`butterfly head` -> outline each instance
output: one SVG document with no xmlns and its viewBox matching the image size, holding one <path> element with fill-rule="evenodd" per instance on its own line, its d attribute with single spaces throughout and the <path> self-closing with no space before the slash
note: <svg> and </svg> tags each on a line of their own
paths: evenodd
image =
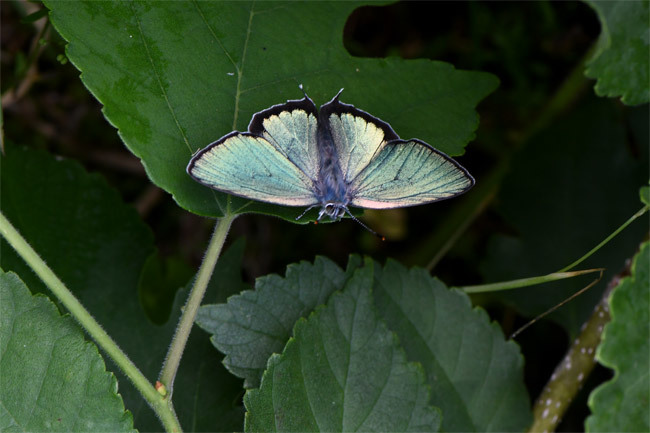
<svg viewBox="0 0 650 433">
<path fill-rule="evenodd" d="M 341 203 L 334 203 L 330 202 L 322 205 L 321 209 L 319 212 L 318 221 L 325 215 L 329 216 L 331 220 L 337 221 L 341 219 L 345 214 L 345 213 L 349 213 L 347 206 Z"/>
</svg>

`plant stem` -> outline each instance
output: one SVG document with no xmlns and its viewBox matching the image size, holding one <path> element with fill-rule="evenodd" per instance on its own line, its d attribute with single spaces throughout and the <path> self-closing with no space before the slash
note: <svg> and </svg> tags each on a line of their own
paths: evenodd
<svg viewBox="0 0 650 433">
<path fill-rule="evenodd" d="M 609 308 L 609 298 L 612 291 L 629 270 L 629 269 L 616 276 L 610 281 L 604 294 L 588 321 L 583 325 L 580 335 L 574 340 L 563 359 L 557 366 L 547 384 L 536 401 L 533 410 L 534 421 L 528 432 L 550 432 L 555 430 L 569 406 L 596 364 L 595 356 L 597 347 L 600 343 L 603 329 L 610 319 Z"/>
<path fill-rule="evenodd" d="M 594 253 L 607 243 L 630 224 L 635 220 L 641 216 L 650 208 L 646 205 L 637 212 L 618 228 L 595 247 L 583 256 L 574 262 L 557 272 L 564 272 L 578 265 L 588 258 Z"/>
<path fill-rule="evenodd" d="M 164 362 L 159 380 L 164 386 L 170 396 L 173 391 L 173 384 L 179 365 L 185 347 L 199 307 L 204 295 L 231 225 L 237 215 L 227 214 L 217 222 L 209 245 L 184 309 Z"/>
<path fill-rule="evenodd" d="M 0 233 L 47 286 L 98 345 L 102 348 L 132 382 L 160 418 L 166 430 L 170 432 L 181 432 L 181 427 L 174 413 L 168 408 L 165 400 L 113 340 L 41 258 L 0 211 Z"/>
<path fill-rule="evenodd" d="M 553 273 L 541 276 L 519 279 L 501 282 L 486 284 L 460 287 L 457 288 L 467 293 L 476 293 L 515 289 L 543 283 L 564 279 L 595 272 L 601 272 L 603 269 L 590 269 L 586 270 L 569 272 L 561 272 Z"/>
</svg>

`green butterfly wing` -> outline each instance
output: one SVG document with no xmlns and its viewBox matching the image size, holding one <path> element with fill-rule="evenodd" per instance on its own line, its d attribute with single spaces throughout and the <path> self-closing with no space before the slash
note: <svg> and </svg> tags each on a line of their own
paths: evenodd
<svg viewBox="0 0 650 433">
<path fill-rule="evenodd" d="M 254 115 L 246 133 L 234 132 L 211 144 L 193 157 L 188 167 L 188 173 L 199 182 L 217 190 L 259 201 L 290 206 L 309 206 L 317 203 L 314 193 L 314 181 L 318 176 L 317 125 L 316 109 L 312 101 L 307 98 L 274 106 Z"/>
<path fill-rule="evenodd" d="M 351 105 L 341 103 L 338 99 L 340 92 L 330 102 L 322 106 L 319 114 L 312 100 L 307 97 L 271 107 L 254 115 L 246 133 L 232 132 L 202 150 L 189 162 L 188 173 L 201 183 L 217 190 L 259 201 L 289 206 L 310 206 L 323 203 L 322 188 L 338 181 L 344 186 L 344 193 L 334 199 L 337 204 L 379 209 L 418 205 L 452 197 L 466 191 L 475 182 L 465 169 L 448 156 L 419 140 L 401 140 L 388 124 Z M 319 149 L 318 139 L 324 147 L 331 140 L 342 180 L 331 179 L 320 172 L 322 153 L 328 154 L 327 147 Z M 318 121 L 323 122 L 319 130 Z"/>
<path fill-rule="evenodd" d="M 341 170 L 346 183 L 351 183 L 361 170 L 368 166 L 372 160 L 385 143 L 385 134 L 383 129 L 361 117 L 355 116 L 349 113 L 342 113 L 340 114 L 332 114 L 329 119 L 331 135 L 336 148 Z"/>
<path fill-rule="evenodd" d="M 202 184 L 221 191 L 255 200 L 290 206 L 307 206 L 317 203 L 313 194 L 312 180 L 269 141 L 264 138 L 245 133 L 236 132 L 225 137 L 215 144 L 208 147 L 193 159 L 188 169 L 188 173 Z"/>
<path fill-rule="evenodd" d="M 336 149 L 342 173 L 347 185 L 351 206 L 377 209 L 403 207 L 423 204 L 456 196 L 468 190 L 474 184 L 474 180 L 468 172 L 451 158 L 426 143 L 416 139 L 402 141 L 387 123 L 351 105 L 339 102 L 338 95 L 321 109 L 321 118 L 329 122 L 329 130 Z"/>
<path fill-rule="evenodd" d="M 385 143 L 369 164 L 358 173 L 350 186 L 352 196 L 351 205 L 360 207 L 377 209 L 403 207 L 423 204 L 450 198 L 465 192 L 475 183 L 465 169 L 449 157 L 421 141 L 414 140 L 396 140 Z"/>
</svg>

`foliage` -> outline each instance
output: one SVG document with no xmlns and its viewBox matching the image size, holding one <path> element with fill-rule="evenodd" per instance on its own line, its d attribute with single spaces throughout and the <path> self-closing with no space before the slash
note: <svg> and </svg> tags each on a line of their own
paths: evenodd
<svg viewBox="0 0 650 433">
<path fill-rule="evenodd" d="M 390 116 L 394 127 L 404 134 L 416 135 L 434 141 L 440 149 L 453 155 L 461 154 L 478 124 L 474 106 L 496 86 L 496 78 L 485 73 L 455 70 L 448 64 L 427 61 L 409 62 L 399 59 L 362 59 L 350 57 L 340 40 L 346 17 L 358 5 L 354 3 L 339 4 L 327 2 L 288 4 L 269 2 L 222 2 L 187 4 L 173 2 L 162 8 L 136 3 L 67 2 L 47 1 L 53 23 L 64 38 L 70 42 L 66 49 L 67 56 L 82 72 L 81 79 L 104 106 L 104 113 L 133 153 L 140 157 L 152 181 L 172 194 L 181 206 L 198 214 L 222 216 L 228 206 L 236 213 L 257 211 L 294 219 L 298 214 L 289 210 L 225 196 L 200 186 L 185 174 L 185 166 L 194 152 L 232 130 L 244 130 L 253 113 L 279 102 L 277 98 L 298 99 L 300 83 L 316 102 L 325 103 L 342 87 L 347 88 L 344 99 L 380 116 Z M 368 79 L 377 84 L 372 98 L 359 94 L 362 83 Z M 412 80 L 422 76 L 430 77 L 416 92 L 411 84 Z M 315 38 L 296 38 L 295 34 L 313 34 Z M 422 119 L 422 127 L 415 129 L 411 125 Z M 277 28 L 293 29 L 278 33 Z M 103 34 L 114 35 L 107 41 Z M 196 95 L 211 95 L 207 99 Z"/>
<path fill-rule="evenodd" d="M 650 427 L 650 412 L 648 408 L 650 391 L 650 372 L 644 368 L 650 358 L 650 328 L 644 325 L 650 322 L 650 300 L 648 294 L 648 283 L 650 279 L 650 243 L 646 242 L 634 259 L 630 276 L 622 280 L 614 290 L 610 298 L 610 309 L 612 320 L 605 328 L 603 335 L 603 341 L 596 354 L 598 361 L 615 370 L 615 375 L 613 379 L 598 387 L 590 396 L 589 405 L 593 414 L 587 419 L 586 430 L 595 432 L 616 431 L 648 431 Z"/>
<path fill-rule="evenodd" d="M 60 430 L 71 431 L 173 430 L 160 415 L 166 412 L 188 431 L 288 430 L 313 431 L 523 431 L 531 424 L 530 400 L 537 397 L 566 346 L 612 283 L 621 280 L 611 297 L 612 322 L 606 327 L 596 360 L 601 363 L 559 426 L 560 431 L 647 431 L 647 392 L 648 338 L 636 328 L 647 330 L 648 243 L 637 253 L 629 278 L 619 275 L 649 229 L 636 221 L 579 266 L 605 268 L 602 282 L 512 340 L 504 336 L 588 284 L 586 278 L 473 297 L 449 287 L 498 282 L 554 272 L 585 254 L 634 214 L 633 220 L 648 211 L 648 96 L 647 2 L 343 2 L 109 2 L 45 0 L 45 6 L 21 1 L 3 8 L 2 119 L 3 134 L 0 181 L 0 227 L 0 335 L 0 429 L 10 431 Z M 302 96 L 298 84 L 320 105 L 344 87 L 342 99 L 388 122 L 404 138 L 416 137 L 457 158 L 478 179 L 475 188 L 464 196 L 435 205 L 364 214 L 363 221 L 390 239 L 383 243 L 352 221 L 314 226 L 291 223 L 303 209 L 262 204 L 212 191 L 194 182 L 184 171 L 191 154 L 232 130 L 245 130 L 253 112 Z M 213 273 L 174 380 L 152 398 L 139 388 L 83 320 L 68 318 L 66 305 L 33 270 L 41 258 L 138 368 L 152 390 L 188 308 L 183 307 L 207 271 Z M 230 227 L 230 238 L 214 269 L 200 262 L 212 223 L 203 216 L 240 215 Z M 41 257 L 27 256 L 8 232 L 9 222 Z M 419 266 L 435 267 L 435 278 Z M 313 221 L 313 211 L 299 222 Z"/>
<path fill-rule="evenodd" d="M 125 411 L 121 397 L 117 392 L 117 381 L 113 374 L 106 371 L 104 362 L 95 345 L 84 340 L 82 332 L 70 317 L 61 317 L 56 308 L 45 296 L 33 295 L 16 274 L 0 271 L 0 309 L 2 320 L 0 324 L 0 367 L 3 372 L 0 390 L 1 426 L 3 431 L 65 431 L 76 432 L 99 431 L 113 432 L 134 431 L 131 413 Z"/>
<path fill-rule="evenodd" d="M 621 96 L 622 102 L 631 105 L 646 103 L 650 102 L 650 92 L 648 88 L 648 83 L 650 79 L 647 55 L 650 45 L 650 40 L 647 33 L 647 17 L 650 10 L 648 1 L 620 2 L 593 1 L 588 2 L 598 14 L 602 26 L 602 30 L 598 43 L 597 51 L 587 65 L 586 76 L 599 79 L 595 88 L 597 95 L 614 97 Z"/>
<path fill-rule="evenodd" d="M 271 355 L 259 389 L 249 390 L 244 399 L 247 408 L 246 431 L 437 431 L 440 423 L 440 411 L 428 406 L 429 394 L 421 369 L 415 364 L 409 364 L 396 339 L 374 313 L 370 289 L 373 281 L 373 265 L 354 271 L 342 292 L 334 295 L 324 308 L 319 309 L 306 320 L 299 320 L 296 324 L 293 337 L 287 343 L 282 355 Z"/>
</svg>

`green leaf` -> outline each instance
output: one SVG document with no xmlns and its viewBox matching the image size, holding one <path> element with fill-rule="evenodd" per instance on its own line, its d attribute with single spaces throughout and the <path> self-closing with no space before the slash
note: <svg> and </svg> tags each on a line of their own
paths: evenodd
<svg viewBox="0 0 650 433">
<path fill-rule="evenodd" d="M 441 408 L 443 415 L 442 430 L 463 432 L 522 431 L 532 422 L 529 398 L 523 379 L 523 358 L 516 343 L 512 340 L 506 341 L 500 327 L 489 319 L 484 310 L 472 307 L 468 295 L 456 290 L 450 290 L 440 281 L 428 275 L 425 270 L 416 268 L 409 270 L 390 259 L 383 268 L 376 266 L 374 289 L 377 309 L 388 325 L 396 334 L 409 359 L 422 363 L 432 390 L 430 403 Z"/>
<path fill-rule="evenodd" d="M 187 289 L 177 292 L 171 316 L 164 327 L 154 325 L 147 317 L 139 301 L 138 286 L 150 284 L 140 278 L 143 265 L 153 250 L 153 237 L 132 207 L 124 204 L 118 194 L 99 175 L 86 173 L 77 162 L 58 159 L 44 152 L 8 145 L 6 155 L 1 157 L 0 190 L 2 211 L 21 233 L 152 383 L 156 380 L 187 296 Z M 174 389 L 175 407 L 182 425 L 206 431 L 224 431 L 241 429 L 243 415 L 241 407 L 233 404 L 242 387 L 220 364 L 217 354 L 203 336 L 195 332 L 191 335 L 176 381 L 194 385 Z M 106 360 L 118 378 L 125 406 L 133 413 L 135 426 L 142 431 L 158 431 L 162 428 L 156 416 L 129 381 L 111 362 Z M 0 267 L 17 272 L 33 291 L 46 292 L 44 285 L 5 242 L 0 240 Z M 189 378 L 207 378 L 221 386 L 207 388 Z M 221 259 L 235 269 L 240 269 L 241 259 L 226 259 L 227 251 Z M 222 300 L 216 297 L 217 284 L 212 284 L 205 299 Z M 227 402 L 222 405 L 210 406 L 214 401 Z M 223 271 L 218 264 L 215 279 Z"/>
<path fill-rule="evenodd" d="M 245 386 L 249 388 L 258 386 L 269 357 L 272 353 L 279 353 L 288 341 L 295 323 L 300 317 L 305 317 L 319 305 L 324 304 L 333 292 L 341 288 L 349 276 L 334 263 L 323 257 L 317 257 L 313 264 L 305 262 L 287 267 L 285 279 L 274 274 L 257 279 L 254 291 L 249 290 L 228 299 L 227 304 L 207 305 L 200 307 L 196 320 L 197 324 L 212 335 L 211 340 L 215 347 L 225 354 L 224 364 L 228 370 L 237 376 L 245 379 Z"/>
<path fill-rule="evenodd" d="M 58 159 L 45 152 L 8 144 L 5 155 L 0 155 L 1 172 L 0 183 L 1 207 L 4 214 L 68 287 L 81 299 L 87 298 L 95 304 L 106 303 L 102 296 L 124 287 L 133 290 L 145 259 L 153 250 L 153 236 L 132 207 L 124 204 L 120 196 L 100 175 L 87 173 L 79 163 L 70 160 Z M 49 292 L 44 285 L 5 241 L 0 240 L 0 267 L 17 272 L 33 292 Z"/>
<path fill-rule="evenodd" d="M 640 189 L 639 194 L 641 202 L 649 206 L 650 206 L 650 186 L 645 186 Z"/>
<path fill-rule="evenodd" d="M 630 276 L 623 279 L 610 295 L 610 312 L 612 319 L 605 327 L 601 343 L 596 354 L 598 362 L 615 370 L 614 378 L 594 390 L 589 398 L 589 404 L 592 414 L 585 422 L 586 431 L 597 432 L 650 432 L 650 371 L 647 366 L 650 361 L 650 312 L 649 288 L 650 274 L 650 243 L 646 242 L 634 259 Z"/>
<path fill-rule="evenodd" d="M 616 229 L 639 209 L 638 190 L 648 179 L 648 147 L 640 144 L 645 142 L 632 140 L 629 136 L 647 137 L 648 123 L 648 106 L 626 110 L 623 117 L 613 102 L 589 96 L 572 113 L 532 138 L 513 160 L 511 171 L 504 180 L 498 200 L 498 210 L 509 225 L 509 235 L 498 234 L 489 239 L 487 259 L 480 266 L 487 283 L 546 274 L 559 270 L 584 255 Z M 571 335 L 575 335 L 600 299 L 605 286 L 635 249 L 647 228 L 640 223 L 634 223 L 582 264 L 581 268 L 608 268 L 600 283 L 549 316 L 564 327 Z M 526 316 L 533 317 L 556 305 L 587 285 L 589 276 L 555 283 L 496 294 Z"/>
<path fill-rule="evenodd" d="M 172 194 L 181 206 L 195 213 L 219 217 L 225 212 L 257 212 L 278 215 L 292 222 L 303 210 L 259 203 L 218 193 L 194 182 L 185 172 L 186 165 L 194 152 L 233 130 L 245 130 L 253 114 L 272 105 L 302 96 L 297 84 L 302 84 L 316 103 L 321 104 L 331 99 L 341 87 L 346 88 L 342 99 L 389 122 L 402 137 L 419 137 L 452 156 L 461 154 L 468 141 L 472 139 L 479 120 L 474 106 L 497 86 L 497 78 L 487 73 L 455 70 L 450 64 L 426 60 L 370 59 L 352 57 L 343 47 L 342 39 L 344 23 L 355 8 L 366 3 L 336 2 L 162 2 L 155 5 L 139 2 L 74 2 L 47 0 L 51 22 L 69 43 L 66 52 L 71 61 L 82 73 L 82 81 L 104 106 L 104 115 L 114 125 L 130 150 L 142 160 L 152 181 Z"/>
<path fill-rule="evenodd" d="M 111 188 L 101 176 L 87 173 L 77 162 L 59 159 L 45 152 L 8 145 L 6 155 L 1 157 L 0 190 L 2 211 L 22 235 L 143 372 L 153 382 L 156 378 L 163 354 L 155 352 L 164 352 L 165 348 L 156 349 L 143 344 L 159 333 L 159 329 L 146 319 L 137 298 L 137 283 L 144 261 L 153 250 L 153 237 L 133 208 L 124 204 L 116 191 Z M 4 240 L 0 240 L 0 268 L 15 271 L 33 292 L 50 293 L 42 282 Z M 120 383 L 125 405 L 134 415 L 136 427 L 143 429 L 138 419 L 142 408 L 150 412 L 150 430 L 160 429 L 160 424 L 137 391 L 119 372 L 115 371 Z M 109 359 L 109 368 L 116 368 Z"/>
<path fill-rule="evenodd" d="M 55 306 L 43 295 L 32 296 L 29 290 L 16 274 L 0 270 L 0 371 L 0 430 L 7 432 L 50 431 L 85 432 L 100 432 L 134 431 L 132 415 L 125 411 L 123 402 L 117 391 L 117 380 L 107 369 L 95 345 L 84 340 L 83 334 L 76 323 L 69 317 L 61 317 Z"/>
<path fill-rule="evenodd" d="M 271 357 L 260 388 L 247 391 L 244 399 L 247 410 L 245 431 L 437 431 L 440 421 L 439 411 L 428 406 L 429 391 L 420 368 L 408 362 L 395 337 L 378 318 L 373 310 L 371 290 L 372 284 L 372 262 L 365 267 L 356 271 L 342 292 L 333 296 L 327 306 L 297 323 L 293 335 L 282 354 Z"/>
<path fill-rule="evenodd" d="M 598 42 L 597 51 L 587 64 L 585 74 L 589 77 L 598 79 L 594 90 L 599 96 L 616 97 L 620 96 L 623 103 L 630 105 L 635 105 L 650 102 L 649 52 L 650 48 L 650 35 L 648 31 L 648 24 L 649 4 L 648 0 L 632 1 L 607 1 L 585 0 L 596 12 L 601 23 L 601 34 Z"/>
<path fill-rule="evenodd" d="M 460 292 L 448 290 L 443 284 L 420 269 L 407 270 L 390 260 L 383 268 L 375 263 L 374 297 L 378 312 L 390 329 L 395 332 L 410 361 L 417 361 L 423 365 L 431 388 L 431 403 L 443 410 L 443 430 L 448 431 L 521 431 L 531 422 L 528 396 L 523 382 L 523 362 L 516 343 L 505 341 L 501 331 L 481 309 L 472 309 L 468 297 Z M 213 334 L 212 342 L 227 355 L 225 363 L 231 371 L 246 378 L 248 388 L 260 382 L 258 375 L 273 352 L 277 354 L 289 339 L 293 323 L 308 314 L 318 305 L 326 302 L 331 293 L 344 288 L 361 262 L 357 256 L 351 256 L 346 274 L 332 262 L 319 257 L 314 264 L 304 263 L 288 266 L 286 278 L 271 276 L 258 279 L 255 291 L 247 291 L 228 300 L 228 304 L 203 306 L 197 323 Z"/>
</svg>

